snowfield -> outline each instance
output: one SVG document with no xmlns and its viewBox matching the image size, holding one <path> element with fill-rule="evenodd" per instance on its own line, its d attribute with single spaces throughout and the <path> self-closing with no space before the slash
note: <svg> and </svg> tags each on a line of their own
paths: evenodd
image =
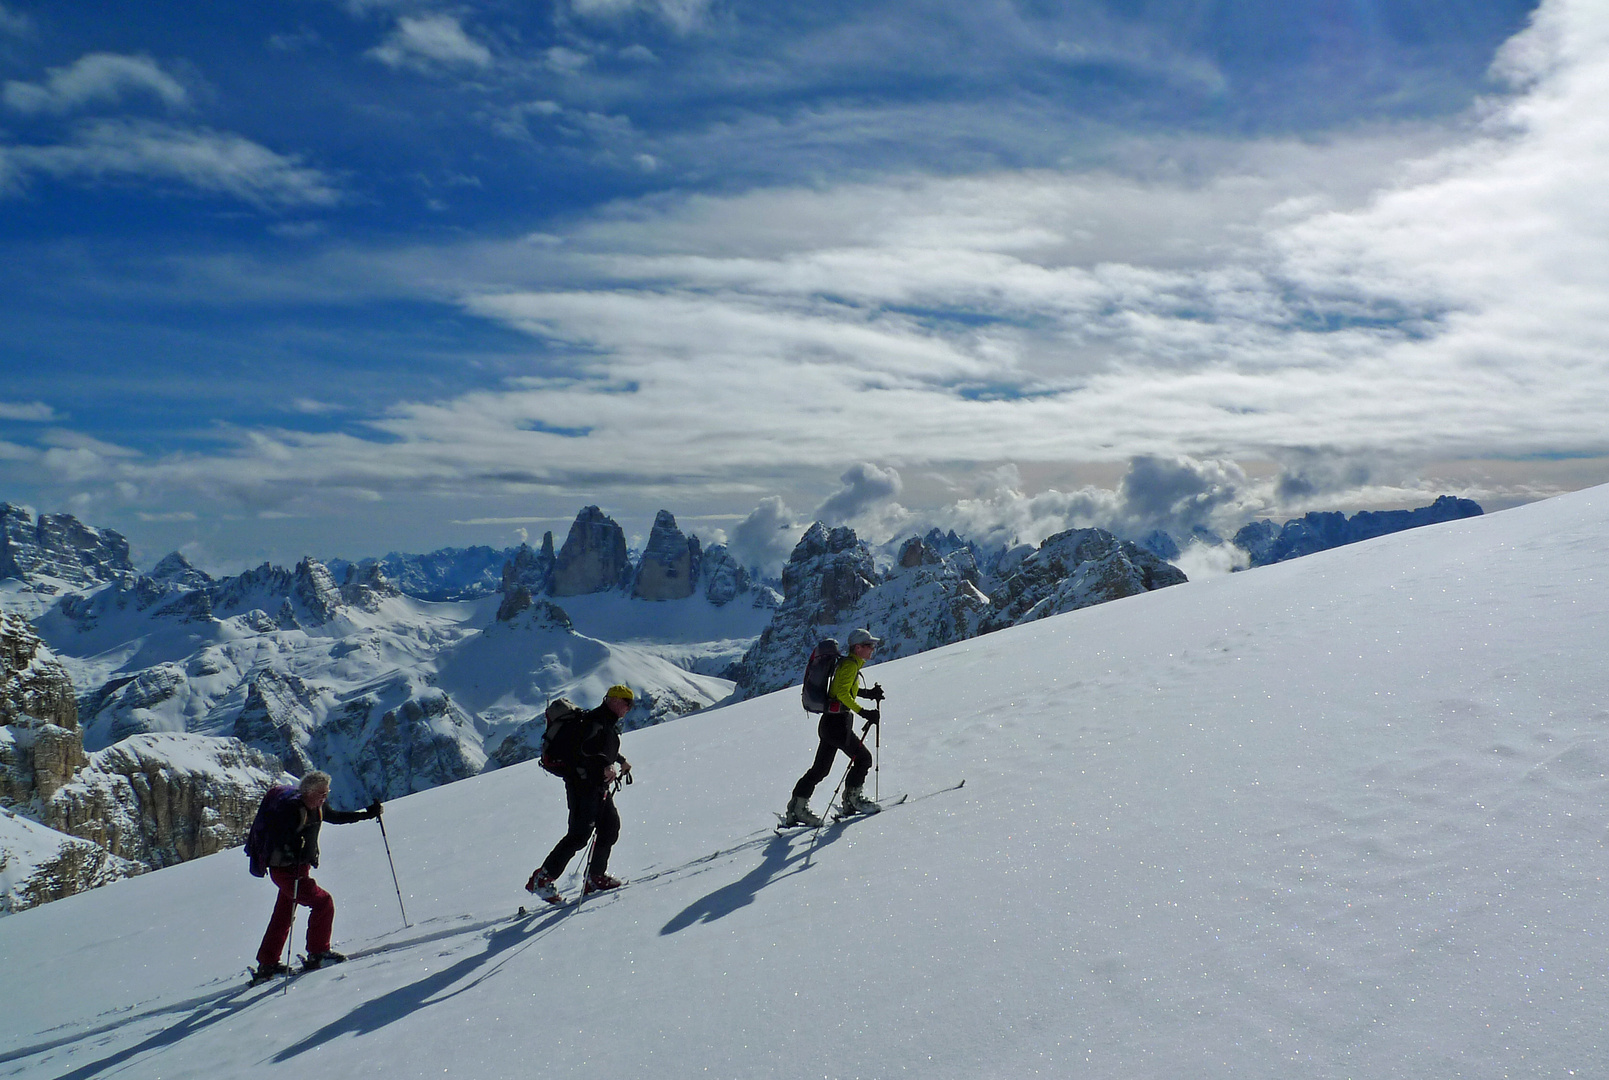
<svg viewBox="0 0 1609 1080">
<path fill-rule="evenodd" d="M 326 826 L 319 880 L 337 898 L 336 941 L 353 959 L 289 983 L 246 990 L 243 981 L 273 899 L 237 850 L 134 878 L 0 920 L 0 1076 L 31 1077 L 781 1077 L 1451 1078 L 1602 1076 L 1609 1067 L 1605 864 L 1609 785 L 1609 487 L 1495 514 L 1399 534 L 1273 566 L 1116 601 L 867 669 L 888 691 L 878 779 L 882 796 L 912 795 L 878 817 L 778 837 L 770 825 L 814 749 L 814 729 L 791 690 L 625 735 L 637 782 L 617 798 L 626 825 L 610 869 L 633 884 L 578 906 L 514 918 L 525 878 L 563 830 L 563 787 L 529 762 L 395 801 L 384 817 L 412 927 L 404 928 L 376 825 Z M 813 800 L 821 810 L 842 764 Z"/>
</svg>

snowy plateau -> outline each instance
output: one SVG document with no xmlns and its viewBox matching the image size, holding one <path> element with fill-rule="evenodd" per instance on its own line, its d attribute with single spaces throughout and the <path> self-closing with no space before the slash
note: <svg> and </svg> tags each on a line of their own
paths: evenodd
<svg viewBox="0 0 1609 1080">
<path fill-rule="evenodd" d="M 391 801 L 384 818 L 409 925 L 404 925 L 379 829 L 369 822 L 324 829 L 320 882 L 336 896 L 335 941 L 352 959 L 282 985 L 244 986 L 273 898 L 236 852 L 189 861 L 0 919 L 0 1077 L 421 1077 L 771 1077 L 1472 1078 L 1602 1076 L 1609 1067 L 1605 878 L 1609 783 L 1609 488 L 1599 488 L 1048 617 L 869 668 L 888 691 L 875 785 L 885 802 L 911 797 L 874 817 L 778 836 L 770 826 L 815 747 L 814 725 L 786 690 L 625 734 L 637 781 L 617 797 L 625 827 L 609 868 L 629 885 L 578 905 L 519 916 L 524 878 L 565 828 L 562 787 L 529 761 Z"/>
</svg>

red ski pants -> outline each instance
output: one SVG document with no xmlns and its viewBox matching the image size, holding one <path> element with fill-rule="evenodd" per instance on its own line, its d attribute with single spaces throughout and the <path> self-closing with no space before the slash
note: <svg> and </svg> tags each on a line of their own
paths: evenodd
<svg viewBox="0 0 1609 1080">
<path fill-rule="evenodd" d="M 306 939 L 308 956 L 329 951 L 335 909 L 332 896 L 317 885 L 310 875 L 311 866 L 303 864 L 292 867 L 271 867 L 268 874 L 279 890 L 272 916 L 257 955 L 260 964 L 272 964 L 281 960 L 292 927 L 296 905 L 308 906 L 311 910 Z"/>
</svg>

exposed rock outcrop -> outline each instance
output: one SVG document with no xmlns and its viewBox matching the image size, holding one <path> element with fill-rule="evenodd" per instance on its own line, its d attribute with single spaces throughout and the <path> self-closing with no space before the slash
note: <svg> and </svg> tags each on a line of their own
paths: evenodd
<svg viewBox="0 0 1609 1080">
<path fill-rule="evenodd" d="M 677 526 L 674 517 L 669 511 L 660 510 L 657 514 L 647 545 L 640 559 L 633 586 L 633 595 L 642 599 L 659 601 L 680 599 L 693 595 L 701 562 L 698 539 L 685 536 Z"/>
<path fill-rule="evenodd" d="M 116 531 L 91 529 L 69 514 L 43 514 L 36 522 L 28 509 L 8 503 L 0 503 L 0 579 L 51 577 L 75 586 L 89 586 L 135 574 L 127 540 Z"/>
<path fill-rule="evenodd" d="M 809 651 L 821 637 L 833 636 L 842 643 L 851 629 L 862 625 L 884 640 L 876 655 L 881 661 L 916 654 L 996 629 L 1185 581 L 1184 574 L 1155 556 L 1102 530 L 1076 530 L 1050 537 L 1037 550 L 1025 544 L 991 556 L 992 576 L 979 566 L 977 551 L 952 533 L 909 538 L 900 546 L 886 575 L 876 573 L 870 550 L 848 529 L 828 530 L 818 522 L 804 535 L 783 572 L 785 597 L 770 625 L 727 676 L 738 683 L 738 696 L 749 697 L 797 684 Z"/>
<path fill-rule="evenodd" d="M 326 566 L 305 556 L 297 565 L 294 571 L 294 583 L 290 594 L 311 617 L 311 625 L 321 625 L 329 620 L 344 602 L 341 592 Z"/>
<path fill-rule="evenodd" d="M 170 729 L 176 725 L 161 715 L 159 707 L 181 695 L 189 678 L 185 668 L 174 662 L 163 662 L 141 670 L 135 674 L 115 677 L 85 698 L 81 707 L 88 744 L 97 749 L 108 747 L 129 736 Z"/>
<path fill-rule="evenodd" d="M 630 580 L 631 568 L 623 529 L 595 505 L 584 507 L 572 525 L 565 543 L 556 556 L 550 594 L 558 597 L 582 595 L 624 586 Z"/>
<path fill-rule="evenodd" d="M 1151 552 L 1101 529 L 1080 529 L 1060 533 L 1046 539 L 1037 551 L 1025 558 L 990 594 L 992 609 L 982 629 L 990 631 L 1185 582 L 1186 575 Z"/>
<path fill-rule="evenodd" d="M 19 911 L 144 872 L 145 867 L 114 855 L 95 844 L 72 837 L 0 808 L 0 915 Z"/>
<path fill-rule="evenodd" d="M 487 759 L 473 720 L 440 689 L 418 684 L 412 676 L 400 675 L 382 685 L 347 699 L 316 729 L 307 748 L 310 759 L 325 763 L 346 799 L 359 806 L 373 799 L 392 799 L 478 774 Z"/>
<path fill-rule="evenodd" d="M 977 572 L 972 550 L 962 546 L 946 556 L 917 537 L 905 542 L 889 575 L 877 575 L 870 549 L 849 528 L 829 529 L 817 522 L 806 532 L 783 571 L 784 599 L 766 630 L 727 676 L 738 683 L 740 696 L 753 696 L 798 683 L 805 658 L 820 638 L 831 636 L 843 643 L 851 629 L 864 625 L 885 640 L 878 652 L 879 659 L 894 659 L 974 636 L 989 611 L 989 601 L 973 584 Z"/>
<path fill-rule="evenodd" d="M 317 721 L 327 709 L 326 692 L 291 673 L 265 668 L 254 675 L 250 681 L 244 706 L 234 723 L 234 736 L 245 744 L 278 760 L 286 772 L 300 776 L 314 767 L 306 749 Z"/>
<path fill-rule="evenodd" d="M 72 683 L 66 671 L 44 647 L 26 619 L 11 613 L 0 612 L 0 801 L 14 805 L 49 799 L 84 761 L 77 706 Z"/>
<path fill-rule="evenodd" d="M 1340 512 L 1311 512 L 1301 518 L 1289 520 L 1281 527 L 1266 519 L 1249 523 L 1237 532 L 1231 543 L 1249 553 L 1252 567 L 1266 565 L 1408 529 L 1481 515 L 1483 511 L 1479 504 L 1471 500 L 1445 495 L 1439 497 L 1429 506 L 1408 510 L 1386 511 L 1362 511 L 1349 518 Z"/>
<path fill-rule="evenodd" d="M 383 601 L 401 596 L 400 591 L 389 581 L 380 565 L 372 564 L 364 568 L 354 567 L 349 568 L 339 591 L 340 603 L 370 613 L 378 612 Z"/>
<path fill-rule="evenodd" d="M 531 606 L 532 598 L 548 593 L 552 586 L 556 558 L 553 547 L 552 532 L 546 532 L 540 554 L 527 544 L 521 544 L 503 567 L 501 589 L 504 598 L 497 615 L 498 621 L 508 621 Z"/>
<path fill-rule="evenodd" d="M 782 571 L 783 598 L 770 623 L 736 665 L 726 675 L 738 684 L 740 696 L 756 696 L 797 682 L 798 669 L 816 640 L 833 632 L 866 593 L 875 586 L 877 578 L 873 554 L 850 527 L 831 529 L 816 521 L 801 538 Z"/>
<path fill-rule="evenodd" d="M 714 544 L 703 552 L 701 563 L 701 573 L 706 600 L 719 608 L 740 596 L 751 592 L 756 587 L 752 575 L 730 553 L 726 545 Z M 776 605 L 773 598 L 770 604 Z"/>
<path fill-rule="evenodd" d="M 151 867 L 168 866 L 242 843 L 262 795 L 270 785 L 290 781 L 277 760 L 234 739 L 172 733 L 136 735 L 90 756 L 88 763 L 44 805 L 43 822 L 53 829 L 91 841 L 114 854 Z"/>
<path fill-rule="evenodd" d="M 433 602 L 446 602 L 478 598 L 498 591 L 500 571 L 513 554 L 512 549 L 498 550 L 485 545 L 466 548 L 443 548 L 427 554 L 390 553 L 380 559 L 365 559 L 354 565 L 361 573 L 377 565 L 384 575 L 402 594 Z M 325 563 L 333 573 L 340 577 L 350 572 L 353 565 L 337 558 Z"/>
</svg>

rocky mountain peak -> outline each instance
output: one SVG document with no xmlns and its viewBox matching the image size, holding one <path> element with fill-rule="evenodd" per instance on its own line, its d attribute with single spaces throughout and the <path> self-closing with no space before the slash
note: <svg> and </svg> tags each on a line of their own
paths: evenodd
<svg viewBox="0 0 1609 1080">
<path fill-rule="evenodd" d="M 340 587 L 339 594 L 342 602 L 348 605 L 370 613 L 379 611 L 382 600 L 402 596 L 400 592 L 387 577 L 382 565 L 378 563 L 371 563 L 363 567 L 353 566 L 348 568 L 345 579 Z"/>
<path fill-rule="evenodd" d="M 1349 518 L 1341 512 L 1312 512 L 1279 526 L 1267 518 L 1251 522 L 1238 531 L 1231 542 L 1249 553 L 1251 566 L 1266 565 L 1408 529 L 1481 515 L 1483 511 L 1479 504 L 1470 500 L 1443 494 L 1430 505 L 1410 510 L 1362 511 Z"/>
<path fill-rule="evenodd" d="M 1049 537 L 999 582 L 989 596 L 993 609 L 983 628 L 987 631 L 1044 618 L 1115 599 L 1185 582 L 1186 575 L 1148 550 L 1099 528 L 1069 530 Z"/>
<path fill-rule="evenodd" d="M 89 586 L 136 574 L 129 557 L 129 543 L 122 535 L 112 530 L 99 530 L 86 526 L 69 514 L 41 515 L 36 522 L 27 509 L 8 502 L 0 504 L 0 579 L 11 577 L 29 581 L 42 576 L 56 578 L 75 586 Z"/>
<path fill-rule="evenodd" d="M 552 533 L 546 532 L 540 554 L 528 544 L 522 543 L 503 567 L 501 589 L 506 598 L 521 586 L 531 595 L 542 595 L 548 592 L 552 584 L 556 559 L 553 548 Z"/>
<path fill-rule="evenodd" d="M 314 625 L 320 625 L 328 621 L 343 604 L 342 592 L 325 566 L 309 557 L 304 557 L 295 567 L 291 594 L 311 616 Z"/>
<path fill-rule="evenodd" d="M 855 604 L 877 580 L 873 553 L 850 527 L 829 528 L 815 521 L 800 539 L 782 573 L 784 607 L 812 608 L 814 621 L 824 624 L 837 622 L 839 613 Z"/>
<path fill-rule="evenodd" d="M 650 600 L 673 600 L 691 596 L 694 590 L 699 568 L 699 546 L 696 538 L 688 539 L 677 526 L 674 516 L 668 510 L 659 510 L 647 544 L 640 559 L 633 586 L 633 596 Z"/>
<path fill-rule="evenodd" d="M 176 585 L 186 589 L 204 588 L 214 580 L 206 573 L 193 566 L 183 554 L 174 550 L 157 563 L 146 577 L 163 584 Z"/>
<path fill-rule="evenodd" d="M 559 597 L 581 595 L 623 586 L 630 581 L 631 568 L 623 530 L 595 504 L 583 508 L 574 521 L 564 544 L 556 556 L 550 594 Z"/>
<path fill-rule="evenodd" d="M 751 575 L 729 552 L 725 544 L 716 544 L 704 551 L 701 560 L 701 576 L 705 583 L 705 595 L 709 602 L 717 607 L 725 605 L 738 596 L 750 591 L 754 584 Z"/>
</svg>

